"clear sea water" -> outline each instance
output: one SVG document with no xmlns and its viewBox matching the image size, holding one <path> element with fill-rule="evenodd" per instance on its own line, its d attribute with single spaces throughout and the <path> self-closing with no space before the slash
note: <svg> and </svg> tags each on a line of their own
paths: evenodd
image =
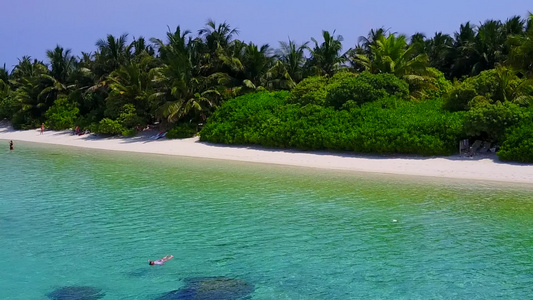
<svg viewBox="0 0 533 300">
<path fill-rule="evenodd" d="M 5 148 L 0 150 L 0 299 L 48 299 L 46 294 L 65 286 L 92 286 L 105 290 L 105 299 L 153 299 L 167 292 L 182 288 L 187 278 L 217 276 L 239 279 L 253 284 L 256 290 L 245 299 L 531 299 L 533 295 L 533 185 L 353 173 L 213 160 L 101 151 L 21 143 L 15 143 L 16 151 L 9 152 L 6 141 L 1 141 Z M 149 266 L 146 260 L 159 258 L 171 253 L 176 257 L 163 266 Z"/>
</svg>

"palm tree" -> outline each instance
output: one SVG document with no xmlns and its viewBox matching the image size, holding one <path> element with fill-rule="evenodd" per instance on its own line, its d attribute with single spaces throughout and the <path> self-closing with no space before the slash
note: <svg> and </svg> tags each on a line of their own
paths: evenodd
<svg viewBox="0 0 533 300">
<path fill-rule="evenodd" d="M 514 16 L 510 18 L 508 18 L 503 24 L 503 28 L 501 29 L 505 32 L 504 33 L 506 36 L 511 35 L 521 35 L 525 33 L 525 31 L 526 21 L 524 20 L 519 16 Z"/>
<path fill-rule="evenodd" d="M 209 108 L 216 107 L 220 94 L 216 88 L 212 88 L 208 83 L 211 78 L 207 78 L 200 76 L 193 76 L 183 68 L 179 61 L 168 61 L 162 68 L 153 69 L 156 71 L 154 81 L 158 88 L 150 97 L 153 99 L 160 99 L 160 104 L 155 111 L 155 117 L 161 120 L 164 128 L 170 123 L 174 123 L 181 120 L 192 112 L 191 120 L 198 119 L 201 115 L 205 115 L 209 114 Z"/>
<path fill-rule="evenodd" d="M 177 57 L 181 57 L 181 59 L 189 59 L 190 54 L 191 50 L 191 42 L 192 40 L 190 36 L 191 31 L 187 30 L 182 31 L 179 25 L 174 32 L 168 31 L 167 34 L 167 45 L 162 40 L 153 38 L 152 37 L 151 41 L 159 52 L 159 55 L 162 60 L 165 60 Z"/>
<path fill-rule="evenodd" d="M 44 63 L 35 59 L 32 61 L 29 56 L 24 56 L 15 67 L 11 75 L 12 79 L 11 82 L 15 91 L 16 104 L 14 109 L 16 112 L 13 118 L 13 126 L 17 128 L 26 127 L 30 128 L 38 126 L 44 119 L 44 114 L 55 99 L 43 99 L 41 93 L 45 87 L 43 80 L 43 75 L 49 75 L 49 71 Z"/>
<path fill-rule="evenodd" d="M 46 54 L 50 62 L 50 69 L 51 67 L 50 75 L 56 80 L 64 84 L 66 84 L 69 78 L 76 67 L 77 60 L 71 54 L 71 49 L 64 49 L 58 45 L 54 50 L 47 50 Z"/>
<path fill-rule="evenodd" d="M 71 83 L 73 74 L 77 68 L 77 63 L 76 58 L 71 55 L 71 50 L 69 49 L 65 50 L 61 47 L 58 44 L 54 50 L 47 50 L 47 56 L 50 62 L 50 74 L 42 74 L 41 77 L 45 86 L 39 96 L 54 102 L 61 93 L 68 94 L 68 90 L 74 87 Z"/>
<path fill-rule="evenodd" d="M 407 81 L 410 87 L 411 96 L 415 98 L 421 98 L 425 97 L 425 90 L 434 88 L 434 80 L 431 73 L 428 69 L 429 62 L 426 54 L 417 54 L 415 44 L 408 45 L 407 40 L 405 35 L 401 35 L 389 34 L 388 37 L 381 36 L 376 40 L 375 44 L 370 46 L 370 55 L 362 54 L 356 54 L 355 60 L 357 64 L 362 66 L 368 71 L 372 73 L 390 73 Z"/>
<path fill-rule="evenodd" d="M 264 76 L 264 81 L 263 85 L 267 88 L 271 90 L 290 90 L 296 86 L 296 82 L 293 80 L 288 71 L 285 64 L 281 61 L 277 60 L 272 67 L 268 70 Z"/>
<path fill-rule="evenodd" d="M 371 51 L 371 46 L 375 45 L 377 41 L 380 37 L 385 35 L 389 30 L 382 27 L 377 29 L 371 29 L 367 35 L 368 36 L 361 36 L 358 38 L 358 42 L 355 47 L 348 50 L 347 53 L 347 58 L 352 70 L 356 72 L 361 72 L 365 70 L 365 67 L 359 64 L 355 58 L 359 54 L 364 54 L 370 58 L 372 54 Z"/>
<path fill-rule="evenodd" d="M 42 74 L 46 70 L 46 66 L 41 62 L 35 59 L 32 61 L 30 56 L 23 56 L 22 59 L 19 59 L 19 62 L 14 68 L 11 75 L 14 80 L 16 81 L 23 78 L 27 77 L 31 77 Z"/>
<path fill-rule="evenodd" d="M 255 86 L 261 86 L 264 82 L 264 76 L 267 72 L 272 66 L 274 61 L 273 57 L 271 55 L 272 51 L 267 43 L 259 47 L 251 42 L 245 46 L 243 55 L 242 59 L 244 78 L 251 81 Z"/>
<path fill-rule="evenodd" d="M 312 49 L 307 47 L 311 54 L 311 57 L 309 61 L 311 67 L 316 75 L 324 75 L 331 76 L 342 66 L 340 65 L 346 61 L 345 55 L 341 54 L 343 37 L 340 35 L 334 36 L 335 32 L 334 30 L 332 35 L 329 31 L 322 30 L 322 36 L 324 40 L 320 45 L 316 39 L 311 38 L 315 45 Z"/>
<path fill-rule="evenodd" d="M 436 32 L 433 38 L 429 39 L 426 43 L 426 53 L 428 56 L 429 62 L 431 66 L 441 71 L 448 76 L 450 75 L 450 70 L 452 63 L 453 44 L 454 40 L 450 35 L 440 32 Z"/>
<path fill-rule="evenodd" d="M 135 37 L 128 47 L 131 50 L 132 58 L 142 59 L 142 57 L 147 56 L 154 56 L 155 52 L 152 46 L 147 44 L 145 38 L 141 36 L 137 40 Z"/>
<path fill-rule="evenodd" d="M 475 27 L 470 24 L 470 22 L 461 25 L 459 32 L 455 32 L 454 35 L 455 39 L 452 56 L 454 62 L 451 67 L 451 78 L 460 78 L 466 75 L 471 74 L 472 67 L 477 60 L 475 45 L 476 34 Z"/>
<path fill-rule="evenodd" d="M 410 45 L 413 45 L 414 49 L 414 52 L 416 55 L 421 54 L 427 54 L 427 47 L 428 41 L 426 41 L 426 36 L 422 33 L 414 33 L 410 38 Z"/>
<path fill-rule="evenodd" d="M 375 46 L 377 41 L 383 36 L 385 36 L 389 31 L 389 30 L 382 27 L 375 29 L 371 29 L 367 36 L 360 36 L 358 40 L 358 46 L 363 50 L 365 54 L 369 55 L 371 50 L 371 46 Z"/>
<path fill-rule="evenodd" d="M 427 55 L 423 54 L 415 55 L 415 48 L 413 44 L 408 46 L 405 35 L 400 35 L 397 37 L 393 34 L 389 34 L 388 37 L 381 36 L 377 39 L 375 44 L 370 46 L 370 55 L 362 54 L 356 54 L 355 61 L 363 66 L 372 73 L 391 73 L 399 77 L 403 77 L 409 75 L 421 75 L 425 73 L 428 65 Z"/>
<path fill-rule="evenodd" d="M 0 119 L 7 118 L 11 119 L 16 108 L 16 104 L 15 95 L 14 91 L 13 91 L 9 82 L 9 74 L 6 68 L 5 63 L 3 67 L 4 68 L 0 68 Z"/>
<path fill-rule="evenodd" d="M 152 89 L 152 85 L 155 75 L 155 69 L 149 68 L 154 57 L 146 56 L 137 63 L 131 62 L 112 72 L 108 77 L 110 92 L 106 102 L 106 116 L 113 118 L 117 118 L 126 104 L 132 105 L 144 124 L 137 125 L 145 125 L 151 118 L 158 104 L 151 101 Z"/>
<path fill-rule="evenodd" d="M 0 67 L 0 81 L 2 81 L 7 84 L 9 79 L 9 73 L 7 69 L 5 63 L 1 69 Z"/>
<path fill-rule="evenodd" d="M 150 99 L 158 99 L 158 106 L 154 112 L 156 117 L 164 122 L 163 126 L 180 121 L 191 112 L 195 114 L 203 114 L 207 110 L 206 106 L 211 107 L 216 105 L 216 100 L 219 95 L 217 89 L 212 89 L 209 83 L 216 76 L 206 77 L 199 74 L 205 70 L 198 68 L 198 62 L 202 59 L 198 55 L 197 49 L 202 47 L 199 40 L 194 40 L 189 37 L 190 31 L 184 31 L 178 26 L 174 32 L 167 32 L 167 45 L 160 40 L 152 40 L 156 46 L 163 64 L 159 67 L 154 69 L 154 80 L 155 89 L 150 96 Z"/>
<path fill-rule="evenodd" d="M 227 48 L 235 35 L 239 33 L 238 29 L 232 29 L 228 23 L 224 22 L 217 25 L 216 22 L 211 19 L 209 19 L 206 24 L 205 27 L 199 30 L 198 34 L 204 38 L 205 42 L 210 53 L 214 53 L 219 45 L 223 48 Z"/>
<path fill-rule="evenodd" d="M 306 42 L 300 45 L 293 41 L 289 39 L 288 43 L 280 41 L 280 49 L 276 52 L 276 56 L 280 62 L 284 65 L 285 69 L 293 82 L 297 83 L 303 79 L 303 68 L 306 61 L 305 54 L 304 52 L 309 42 Z"/>
<path fill-rule="evenodd" d="M 107 75 L 129 61 L 131 57 L 131 48 L 127 44 L 127 34 L 123 34 L 117 38 L 110 34 L 108 34 L 106 39 L 101 39 L 96 42 L 98 50 L 95 54 L 95 70 L 98 75 Z"/>
<path fill-rule="evenodd" d="M 496 91 L 497 95 L 496 98 L 505 101 L 512 101 L 519 104 L 525 103 L 528 105 L 532 103 L 533 96 L 531 94 L 529 89 L 533 86 L 533 79 L 519 79 L 513 69 L 500 65 L 495 68 L 495 73 L 498 84 L 498 90 Z"/>
<path fill-rule="evenodd" d="M 530 12 L 527 23 L 528 25 L 526 30 L 523 35 L 511 35 L 508 40 L 508 44 L 510 45 L 509 64 L 524 75 L 529 78 L 533 77 L 533 26 L 530 25 L 533 24 L 533 14 Z"/>
<path fill-rule="evenodd" d="M 500 21 L 488 20 L 478 27 L 475 43 L 475 52 L 477 60 L 472 67 L 471 75 L 477 75 L 482 71 L 495 68 L 496 63 L 504 60 L 504 47 L 506 36 L 504 35 L 503 26 Z"/>
</svg>

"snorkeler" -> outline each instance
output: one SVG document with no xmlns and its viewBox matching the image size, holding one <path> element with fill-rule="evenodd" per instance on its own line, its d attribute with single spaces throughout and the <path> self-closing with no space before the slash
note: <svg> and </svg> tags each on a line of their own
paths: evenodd
<svg viewBox="0 0 533 300">
<path fill-rule="evenodd" d="M 166 256 L 158 260 L 153 261 L 149 260 L 149 265 L 164 265 L 165 262 L 172 259 L 173 257 L 173 255 L 166 255 Z"/>
</svg>

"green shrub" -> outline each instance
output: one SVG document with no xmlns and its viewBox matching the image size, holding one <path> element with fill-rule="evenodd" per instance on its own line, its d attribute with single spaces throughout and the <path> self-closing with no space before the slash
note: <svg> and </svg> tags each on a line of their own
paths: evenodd
<svg viewBox="0 0 533 300">
<path fill-rule="evenodd" d="M 407 98 L 409 92 L 407 83 L 391 74 L 372 74 L 368 72 L 364 72 L 356 76 L 346 76 L 335 81 L 327 86 L 326 105 L 331 106 L 337 109 L 341 108 L 347 101 L 353 101 L 358 104 L 375 101 L 388 96 L 394 96 L 398 98 Z"/>
<path fill-rule="evenodd" d="M 503 143 L 498 153 L 499 158 L 504 161 L 513 161 L 522 162 L 533 163 L 533 122 L 530 122 L 509 128 L 506 133 L 506 139 Z"/>
<path fill-rule="evenodd" d="M 466 134 L 471 137 L 476 137 L 497 142 L 503 140 L 505 131 L 506 129 L 519 123 L 522 119 L 528 115 L 527 110 L 509 102 L 502 103 L 498 101 L 496 104 L 492 104 L 472 109 L 465 114 L 464 129 Z"/>
<path fill-rule="evenodd" d="M 137 126 L 143 127 L 146 123 L 141 117 L 137 115 L 136 110 L 133 104 L 125 104 L 122 108 L 119 116 L 117 120 L 123 127 L 131 129 L 135 128 Z"/>
<path fill-rule="evenodd" d="M 447 94 L 451 90 L 453 86 L 451 82 L 445 78 L 444 74 L 440 71 L 434 68 L 427 68 L 428 73 L 424 76 L 417 76 L 415 75 L 406 77 L 406 81 L 408 82 L 411 98 L 420 99 L 428 99 L 439 98 Z"/>
<path fill-rule="evenodd" d="M 327 91 L 326 92 L 327 78 L 320 76 L 315 76 L 306 78 L 300 82 L 291 90 L 290 94 L 287 99 L 288 104 L 289 103 L 305 105 L 308 104 L 314 104 L 321 105 L 325 104 Z"/>
<path fill-rule="evenodd" d="M 17 109 L 17 102 L 14 93 L 10 93 L 9 95 L 2 95 L 1 90 L 0 92 L 0 120 L 4 118 L 11 119 L 15 113 Z"/>
<path fill-rule="evenodd" d="M 334 84 L 345 79 L 350 78 L 354 78 L 358 76 L 358 74 L 346 71 L 340 71 L 336 73 L 332 76 L 332 77 L 327 80 L 327 83 L 330 84 Z"/>
<path fill-rule="evenodd" d="M 74 104 L 70 103 L 67 98 L 60 98 L 55 100 L 53 105 L 47 110 L 45 114 L 46 119 L 46 126 L 52 129 L 58 130 L 62 130 L 72 128 L 77 117 L 79 112 L 79 110 Z"/>
<path fill-rule="evenodd" d="M 282 93 L 253 93 L 230 100 L 222 105 L 210 118 L 200 133 L 201 140 L 218 143 L 235 144 L 256 144 L 270 147 L 293 148 L 308 150 L 318 150 L 323 149 L 372 153 L 402 153 L 427 155 L 450 154 L 455 152 L 457 142 L 462 136 L 462 123 L 464 117 L 462 113 L 453 113 L 441 110 L 442 100 L 438 99 L 417 103 L 391 96 L 359 106 L 348 100 L 344 106 L 345 110 L 335 110 L 332 106 L 326 107 L 313 104 L 285 104 Z"/>
<path fill-rule="evenodd" d="M 492 104 L 498 102 L 517 101 L 519 102 L 524 99 L 529 99 L 529 97 L 524 98 L 524 93 L 527 93 L 528 84 L 523 85 L 525 79 L 520 79 L 510 70 L 504 67 L 498 67 L 500 68 L 483 71 L 477 76 L 467 78 L 464 82 L 455 84 L 446 97 L 446 108 L 453 111 L 464 110 L 469 110 L 479 101 L 471 101 L 476 97 L 482 97 L 488 102 Z"/>
<path fill-rule="evenodd" d="M 374 74 L 367 72 L 363 72 L 357 76 L 359 80 L 369 83 L 372 87 L 376 89 L 380 89 L 384 90 L 387 95 L 394 96 L 398 98 L 404 99 L 408 99 L 409 95 L 409 90 L 408 85 L 406 82 L 392 74 L 388 73 Z"/>
<path fill-rule="evenodd" d="M 454 86 L 444 99 L 446 99 L 444 105 L 447 110 L 454 111 L 465 111 L 469 109 L 469 103 L 472 99 L 478 95 L 476 91 L 472 86 L 465 84 L 461 84 L 456 82 Z"/>
<path fill-rule="evenodd" d="M 133 137 L 137 135 L 137 130 L 134 128 L 125 128 L 121 133 L 122 136 L 129 137 Z"/>
<path fill-rule="evenodd" d="M 286 103 L 289 92 L 284 91 L 278 92 L 262 92 L 250 93 L 227 101 L 220 107 L 215 112 L 207 121 L 201 131 L 200 139 L 217 143 L 238 144 L 250 144 L 259 143 L 259 135 L 256 133 L 261 131 L 264 125 L 268 123 L 273 116 L 275 110 L 281 109 Z M 243 128 L 247 129 L 246 134 Z"/>
<path fill-rule="evenodd" d="M 483 71 L 476 76 L 471 77 L 466 79 L 465 82 L 466 84 L 471 86 L 476 91 L 477 95 L 482 95 L 487 97 L 496 101 L 501 101 L 505 100 L 499 95 L 500 88 L 495 68 L 490 70 Z"/>
<path fill-rule="evenodd" d="M 328 85 L 328 91 L 326 99 L 326 105 L 331 106 L 337 109 L 341 108 L 347 101 L 352 101 L 358 104 L 374 101 L 387 95 L 383 90 L 372 87 L 369 83 L 359 80 L 356 78 L 346 78 L 334 84 Z"/>
<path fill-rule="evenodd" d="M 188 138 L 193 137 L 196 133 L 196 126 L 195 124 L 187 123 L 181 123 L 179 124 L 178 124 L 167 132 L 166 137 L 166 138 L 171 139 L 177 139 Z"/>
<path fill-rule="evenodd" d="M 100 121 L 96 130 L 93 130 L 97 133 L 116 135 L 117 134 L 122 134 L 126 129 L 116 120 L 112 120 L 108 118 L 105 118 Z"/>
<path fill-rule="evenodd" d="M 435 85 L 436 89 L 430 89 L 425 91 L 430 99 L 434 98 L 438 98 L 442 97 L 448 93 L 453 87 L 452 83 L 448 80 L 445 77 L 443 73 L 439 70 L 435 68 L 428 68 L 428 70 L 431 74 L 430 76 L 434 78 L 435 80 Z"/>
</svg>

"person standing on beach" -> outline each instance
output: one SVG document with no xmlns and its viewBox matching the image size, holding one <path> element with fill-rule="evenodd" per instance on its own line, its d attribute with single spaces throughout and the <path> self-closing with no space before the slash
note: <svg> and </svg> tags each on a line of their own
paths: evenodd
<svg viewBox="0 0 533 300">
<path fill-rule="evenodd" d="M 12 140 L 11 140 L 9 144 L 10 148 L 10 150 L 14 150 L 14 144 Z"/>
<path fill-rule="evenodd" d="M 40 132 L 41 136 L 44 132 L 44 123 L 41 124 Z"/>
</svg>

